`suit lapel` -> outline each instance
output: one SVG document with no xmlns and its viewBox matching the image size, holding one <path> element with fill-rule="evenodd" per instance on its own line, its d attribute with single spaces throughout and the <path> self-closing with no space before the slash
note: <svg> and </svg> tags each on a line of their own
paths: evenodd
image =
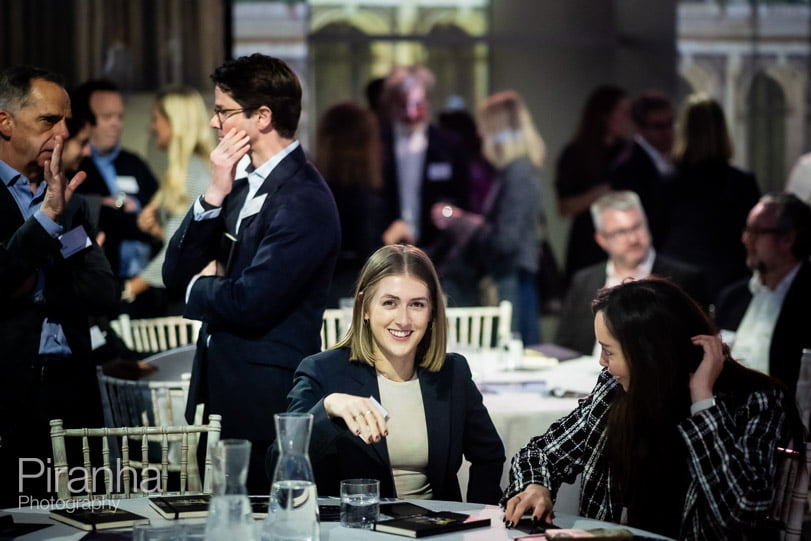
<svg viewBox="0 0 811 541">
<path fill-rule="evenodd" d="M 431 372 L 425 369 L 419 368 L 420 386 L 425 414 L 428 440 L 428 477 L 436 493 L 437 484 L 444 481 L 443 472 L 447 471 L 447 461 L 450 454 L 446 452 L 450 447 L 450 433 L 452 429 L 450 415 L 451 400 L 441 400 L 439 394 L 441 388 L 447 393 L 450 385 L 439 381 L 441 372 Z"/>
</svg>

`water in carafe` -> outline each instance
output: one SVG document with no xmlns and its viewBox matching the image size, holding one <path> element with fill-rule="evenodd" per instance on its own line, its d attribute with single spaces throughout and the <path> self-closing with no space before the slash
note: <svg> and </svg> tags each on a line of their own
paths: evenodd
<svg viewBox="0 0 811 541">
<path fill-rule="evenodd" d="M 212 456 L 212 481 L 213 495 L 210 502 L 205 531 L 205 541 L 232 541 L 236 539 L 251 541 L 256 540 L 256 530 L 246 484 L 251 445 L 250 440 L 226 439 L 218 442 Z"/>
<path fill-rule="evenodd" d="M 307 413 L 284 413 L 274 415 L 276 428 L 278 456 L 272 480 L 269 509 L 269 513 L 262 526 L 262 541 L 318 541 L 320 533 L 317 492 L 313 472 L 308 453 L 313 417 Z"/>
</svg>

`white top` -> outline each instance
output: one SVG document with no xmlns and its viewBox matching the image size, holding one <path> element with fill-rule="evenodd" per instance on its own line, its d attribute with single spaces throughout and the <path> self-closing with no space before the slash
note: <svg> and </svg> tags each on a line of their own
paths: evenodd
<svg viewBox="0 0 811 541">
<path fill-rule="evenodd" d="M 421 184 L 427 146 L 427 133 L 425 129 L 408 130 L 399 124 L 395 124 L 394 131 L 394 144 L 397 169 L 401 219 L 407 223 L 415 237 L 419 242 L 420 232 L 421 192 Z"/>
<path fill-rule="evenodd" d="M 379 374 L 377 378 L 382 404 L 389 414 L 387 424 L 389 434 L 386 439 L 394 480 L 397 497 L 428 499 L 432 498 L 432 491 L 426 475 L 428 463 L 428 439 L 424 408 L 419 379 L 415 376 L 407 382 L 394 382 Z"/>
<path fill-rule="evenodd" d="M 797 264 L 783 279 L 774 290 L 768 289 L 760 280 L 759 273 L 755 272 L 749 282 L 749 288 L 752 293 L 752 298 L 735 334 L 734 342 L 731 350 L 732 356 L 743 364 L 750 368 L 769 374 L 769 353 L 774 327 L 786 295 L 801 265 Z"/>
<path fill-rule="evenodd" d="M 811 203 L 811 152 L 801 156 L 794 165 L 788 179 L 785 191 L 793 193 L 798 197 L 806 202 Z"/>
</svg>

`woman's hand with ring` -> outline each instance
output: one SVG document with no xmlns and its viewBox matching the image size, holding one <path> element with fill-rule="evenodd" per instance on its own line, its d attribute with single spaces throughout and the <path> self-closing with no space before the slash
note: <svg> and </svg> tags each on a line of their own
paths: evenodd
<svg viewBox="0 0 811 541">
<path fill-rule="evenodd" d="M 388 435 L 387 425 L 384 416 L 370 398 L 341 393 L 333 393 L 324 398 L 324 406 L 329 418 L 342 418 L 349 429 L 366 443 L 378 442 L 383 437 Z"/>
</svg>

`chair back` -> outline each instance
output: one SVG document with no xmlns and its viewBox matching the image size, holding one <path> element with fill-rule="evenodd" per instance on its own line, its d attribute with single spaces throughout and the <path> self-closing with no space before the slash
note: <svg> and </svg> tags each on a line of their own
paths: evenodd
<svg viewBox="0 0 811 541">
<path fill-rule="evenodd" d="M 775 493 L 771 507 L 770 518 L 777 523 L 780 533 L 779 540 L 784 541 L 800 541 L 803 522 L 808 503 L 809 471 L 811 464 L 811 444 L 806 443 L 804 457 L 802 453 L 795 449 L 777 448 L 778 468 L 775 483 Z"/>
<path fill-rule="evenodd" d="M 201 321 L 187 319 L 180 316 L 173 316 L 138 319 L 132 319 L 126 314 L 121 314 L 117 319 L 110 322 L 111 327 L 122 339 L 129 349 L 138 352 L 146 352 L 155 353 L 189 344 L 193 344 L 196 340 L 202 325 Z"/>
<path fill-rule="evenodd" d="M 325 350 L 335 345 L 343 336 L 348 329 L 343 329 L 343 310 L 334 308 L 324 310 L 322 323 L 321 334 L 322 350 Z"/>
<path fill-rule="evenodd" d="M 512 304 L 508 301 L 501 301 L 498 306 L 451 307 L 446 309 L 449 327 L 448 332 L 448 346 L 467 346 L 479 348 L 494 349 L 507 344 L 511 338 Z"/>
<path fill-rule="evenodd" d="M 795 393 L 799 412 L 803 423 L 808 432 L 811 421 L 811 349 L 804 348 L 802 354 L 799 375 Z"/>
<path fill-rule="evenodd" d="M 202 491 L 211 493 L 212 450 L 220 439 L 221 419 L 219 415 L 211 414 L 207 425 L 99 428 L 64 429 L 62 419 L 50 420 L 50 432 L 54 462 L 54 472 L 59 500 L 91 498 L 103 494 L 105 498 L 140 496 L 145 492 L 166 494 L 168 490 L 170 436 L 177 435 L 181 438 L 180 493 L 185 493 L 190 465 L 188 459 L 196 454 L 189 448 L 193 443 L 195 450 L 199 434 L 207 433 L 207 446 L 205 456 L 205 485 Z M 80 438 L 82 464 L 68 464 L 66 438 Z M 121 459 L 119 464 L 112 462 L 108 438 L 120 438 Z M 153 438 L 159 438 L 161 448 L 160 462 L 149 462 L 149 445 Z M 96 490 L 99 475 L 103 476 L 104 491 Z M 101 445 L 101 464 L 92 462 L 98 454 L 98 441 Z M 137 461 L 131 459 L 131 450 L 138 457 Z M 139 441 L 138 445 L 129 446 L 131 440 Z M 148 483 L 158 483 L 154 490 Z M 72 490 L 78 485 L 83 491 Z M 81 492 L 80 496 L 74 496 L 73 492 Z M 136 469 L 140 469 L 140 480 Z"/>
</svg>

